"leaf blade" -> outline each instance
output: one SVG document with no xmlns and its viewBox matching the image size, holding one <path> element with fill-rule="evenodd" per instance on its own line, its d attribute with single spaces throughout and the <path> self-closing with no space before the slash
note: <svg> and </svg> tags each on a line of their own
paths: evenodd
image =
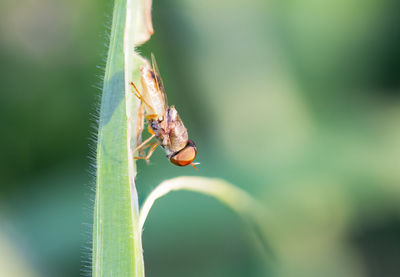
<svg viewBox="0 0 400 277">
<path fill-rule="evenodd" d="M 114 6 L 112 27 L 103 88 L 98 135 L 97 154 L 97 169 L 96 194 L 94 212 L 92 264 L 92 276 L 98 277 L 105 276 L 144 276 L 144 269 L 140 228 L 138 228 L 138 199 L 134 179 L 136 175 L 136 166 L 131 153 L 136 145 L 136 122 L 139 103 L 131 94 L 127 85 L 130 81 L 139 82 L 140 77 L 139 66 L 143 61 L 134 51 L 135 35 L 147 32 L 134 27 L 141 18 L 137 15 L 144 11 L 136 0 L 116 0 Z"/>
</svg>

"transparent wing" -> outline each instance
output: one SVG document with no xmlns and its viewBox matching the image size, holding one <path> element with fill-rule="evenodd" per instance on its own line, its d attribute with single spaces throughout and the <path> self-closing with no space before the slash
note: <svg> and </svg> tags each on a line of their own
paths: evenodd
<svg viewBox="0 0 400 277">
<path fill-rule="evenodd" d="M 152 67 L 154 73 L 155 81 L 157 86 L 157 90 L 160 95 L 160 96 L 164 101 L 165 105 L 165 109 L 169 108 L 168 107 L 167 97 L 163 83 L 155 57 L 153 53 L 151 53 L 151 57 Z"/>
</svg>

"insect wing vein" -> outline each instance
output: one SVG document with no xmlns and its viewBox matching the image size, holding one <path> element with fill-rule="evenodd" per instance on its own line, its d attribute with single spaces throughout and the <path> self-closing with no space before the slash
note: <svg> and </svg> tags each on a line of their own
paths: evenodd
<svg viewBox="0 0 400 277">
<path fill-rule="evenodd" d="M 160 95 L 160 96 L 164 101 L 165 109 L 169 108 L 168 107 L 167 97 L 163 83 L 155 57 L 153 53 L 151 53 L 152 66 L 155 77 L 155 81 L 157 88 L 157 90 Z"/>
</svg>

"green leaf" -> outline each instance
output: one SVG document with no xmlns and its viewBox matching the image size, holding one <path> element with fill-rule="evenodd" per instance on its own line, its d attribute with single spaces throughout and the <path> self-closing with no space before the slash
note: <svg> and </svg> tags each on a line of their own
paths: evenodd
<svg viewBox="0 0 400 277">
<path fill-rule="evenodd" d="M 141 236 L 138 220 L 139 216 L 138 199 L 134 179 L 136 175 L 136 167 L 131 150 L 136 147 L 136 135 L 137 113 L 140 102 L 134 97 L 129 85 L 131 81 L 140 85 L 140 77 L 139 68 L 145 61 L 134 53 L 134 47 L 148 40 L 152 33 L 150 13 L 151 2 L 147 1 L 121 0 L 116 0 L 114 4 L 113 19 L 104 82 L 100 113 L 97 150 L 97 176 L 93 231 L 93 255 L 92 276 L 98 277 L 103 276 L 144 276 L 144 271 Z"/>
</svg>

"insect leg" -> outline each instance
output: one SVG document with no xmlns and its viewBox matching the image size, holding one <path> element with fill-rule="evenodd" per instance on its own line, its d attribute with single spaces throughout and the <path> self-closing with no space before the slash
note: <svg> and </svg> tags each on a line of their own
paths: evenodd
<svg viewBox="0 0 400 277">
<path fill-rule="evenodd" d="M 150 124 L 148 126 L 148 131 L 151 135 L 155 135 L 155 134 Z"/>
<path fill-rule="evenodd" d="M 131 86 L 132 85 L 136 92 L 134 92 L 136 97 L 142 101 L 151 111 L 155 114 L 154 110 L 144 99 L 142 95 L 138 90 L 133 82 L 130 82 Z"/>
<path fill-rule="evenodd" d="M 158 118 L 158 115 L 156 114 L 148 114 L 150 115 L 146 115 L 146 118 L 147 120 L 156 119 Z"/>
<path fill-rule="evenodd" d="M 159 142 L 155 142 L 152 146 L 148 153 L 146 157 L 133 157 L 136 159 L 140 159 L 149 160 L 152 155 L 156 149 L 159 145 Z"/>
<path fill-rule="evenodd" d="M 134 151 L 135 152 L 138 150 L 143 148 L 149 141 L 155 137 L 155 135 L 153 135 L 151 136 L 138 146 L 136 148 Z"/>
<path fill-rule="evenodd" d="M 141 145 L 142 143 L 142 134 L 144 127 L 144 117 L 145 119 L 144 112 L 144 104 L 145 103 L 141 102 L 138 112 L 137 125 L 137 131 L 136 129 L 137 137 L 137 145 Z M 144 153 L 142 149 L 139 149 L 139 155 L 143 157 Z"/>
</svg>

